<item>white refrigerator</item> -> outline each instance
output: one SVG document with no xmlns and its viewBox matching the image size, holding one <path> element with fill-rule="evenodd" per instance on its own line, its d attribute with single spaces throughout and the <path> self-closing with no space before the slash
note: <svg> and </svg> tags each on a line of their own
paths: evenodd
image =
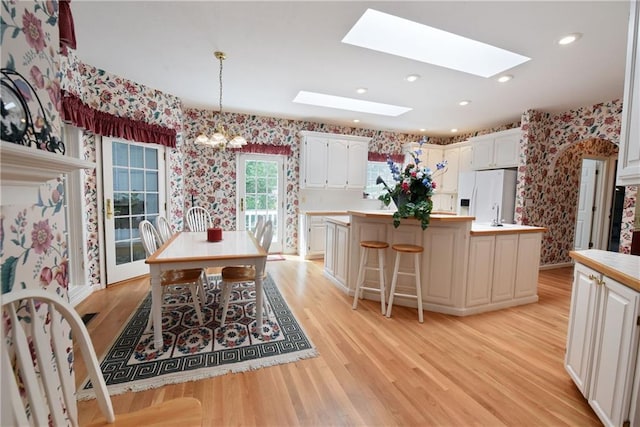
<svg viewBox="0 0 640 427">
<path fill-rule="evenodd" d="M 479 223 L 489 223 L 499 219 L 501 223 L 514 223 L 517 171 L 508 169 L 497 169 L 495 170 L 460 172 L 458 183 L 458 193 L 457 214 L 462 215 L 476 216 L 475 221 Z"/>
</svg>

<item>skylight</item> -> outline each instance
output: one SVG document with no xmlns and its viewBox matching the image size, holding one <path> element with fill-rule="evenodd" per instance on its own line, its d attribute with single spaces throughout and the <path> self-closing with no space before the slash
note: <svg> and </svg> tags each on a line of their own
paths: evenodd
<svg viewBox="0 0 640 427">
<path fill-rule="evenodd" d="M 487 78 L 495 75 L 530 60 L 528 57 L 474 40 L 402 18 L 371 9 L 367 9 L 361 17 L 341 41 L 345 43 L 411 59 L 444 67 Z"/>
<path fill-rule="evenodd" d="M 304 91 L 299 91 L 292 102 L 338 109 L 368 113 L 395 117 L 412 110 L 412 108 L 374 102 L 351 98 L 337 96 L 319 93 Z"/>
</svg>

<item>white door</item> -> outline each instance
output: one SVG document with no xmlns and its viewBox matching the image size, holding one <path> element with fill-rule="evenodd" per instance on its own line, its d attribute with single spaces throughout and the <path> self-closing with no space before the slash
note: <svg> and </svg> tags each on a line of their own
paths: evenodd
<svg viewBox="0 0 640 427">
<path fill-rule="evenodd" d="M 254 229 L 258 216 L 263 215 L 266 220 L 271 220 L 273 224 L 273 239 L 269 252 L 281 252 L 283 247 L 284 225 L 284 157 L 279 155 L 245 154 L 238 154 L 237 193 L 238 197 L 237 206 L 237 226 L 238 230 Z"/>
<path fill-rule="evenodd" d="M 575 238 L 574 246 L 576 250 L 584 250 L 590 248 L 591 235 L 596 177 L 596 161 L 591 159 L 583 159 L 582 164 L 582 169 L 579 194 L 579 200 L 576 217 Z"/>
<path fill-rule="evenodd" d="M 107 285 L 148 273 L 149 269 L 145 263 L 146 255 L 140 239 L 138 225 L 144 218 L 154 223 L 157 216 L 165 211 L 164 147 L 153 144 L 141 144 L 119 139 L 103 137 L 102 143 L 105 237 L 105 244 Z"/>
</svg>

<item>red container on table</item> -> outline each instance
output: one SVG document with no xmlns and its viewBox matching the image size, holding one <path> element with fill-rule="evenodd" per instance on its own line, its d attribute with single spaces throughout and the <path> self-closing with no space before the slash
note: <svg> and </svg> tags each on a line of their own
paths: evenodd
<svg viewBox="0 0 640 427">
<path fill-rule="evenodd" d="M 222 240 L 222 229 L 220 228 L 208 228 L 207 231 L 207 240 L 210 242 L 217 242 Z"/>
</svg>

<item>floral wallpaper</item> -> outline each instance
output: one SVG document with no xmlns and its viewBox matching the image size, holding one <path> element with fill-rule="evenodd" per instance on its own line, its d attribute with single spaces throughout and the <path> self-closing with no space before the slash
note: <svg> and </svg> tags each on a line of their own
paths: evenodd
<svg viewBox="0 0 640 427">
<path fill-rule="evenodd" d="M 291 147 L 291 155 L 287 157 L 285 164 L 285 231 L 283 253 L 297 253 L 298 225 L 298 202 L 300 142 L 297 132 L 304 130 L 330 133 L 347 134 L 372 138 L 368 150 L 374 152 L 394 154 L 402 153 L 402 145 L 419 140 L 422 135 L 414 135 L 338 126 L 310 122 L 231 113 L 223 113 L 223 122 L 241 134 L 252 144 L 286 145 Z M 222 152 L 195 145 L 193 141 L 203 130 L 213 129 L 219 118 L 219 112 L 193 109 L 184 109 L 184 132 L 185 140 L 181 147 L 184 158 L 184 211 L 190 208 L 193 204 L 207 208 L 213 214 L 215 225 L 227 230 L 234 230 L 236 225 L 236 151 L 230 150 Z M 220 198 L 215 198 L 215 193 L 220 190 L 225 195 Z M 170 177 L 170 181 L 181 179 L 175 173 Z"/>
<path fill-rule="evenodd" d="M 573 247 L 576 210 L 579 188 L 581 162 L 584 157 L 605 157 L 616 156 L 620 133 L 622 105 L 620 99 L 606 103 L 600 103 L 555 115 L 531 110 L 524 113 L 522 119 L 523 139 L 522 143 L 523 151 L 518 175 L 516 220 L 520 223 L 548 227 L 548 232 L 544 234 L 540 264 L 549 265 L 570 262 L 569 252 Z M 631 187 L 626 190 L 625 207 L 619 252 L 630 253 L 632 221 L 635 208 L 635 190 Z"/>
<path fill-rule="evenodd" d="M 43 287 L 66 298 L 68 285 L 67 273 L 68 259 L 64 205 L 64 185 L 60 179 L 41 186 L 37 199 L 30 206 L 6 205 L 0 206 L 0 256 L 2 260 L 2 293 L 7 292 L 16 287 Z M 61 125 L 59 111 L 60 106 L 59 75 L 56 60 L 56 53 L 59 43 L 57 24 L 58 3 L 51 2 L 2 2 L 1 19 L 2 67 L 14 69 L 28 79 L 35 89 L 42 103 L 46 119 L 50 122 L 53 134 L 59 137 Z M 41 112 L 37 103 L 29 102 L 31 112 Z M 24 87 L 28 100 L 36 100 L 28 88 Z"/>
<path fill-rule="evenodd" d="M 61 177 L 40 186 L 36 199 L 29 205 L 7 204 L 0 205 L 0 259 L 2 274 L 2 293 L 21 288 L 42 288 L 68 300 L 68 249 L 67 244 L 64 183 Z M 58 1 L 3 1 L 0 12 L 0 38 L 2 67 L 13 69 L 23 75 L 35 89 L 44 109 L 44 114 L 51 127 L 52 135 L 61 138 L 60 106 L 60 83 L 57 59 L 59 40 L 57 24 L 58 14 Z M 33 94 L 24 84 L 22 88 L 37 127 L 42 121 L 41 112 Z M 3 345 L 12 346 L 11 329 L 16 325 L 11 325 L 7 317 L 3 314 L 4 330 Z M 24 305 L 17 309 L 25 323 L 30 323 L 30 316 L 34 315 Z M 65 370 L 71 374 L 64 379 L 69 384 L 73 382 L 72 367 Z M 69 362 L 72 363 L 72 347 L 68 346 Z M 46 313 L 45 306 L 39 306 L 38 313 Z"/>
</svg>

